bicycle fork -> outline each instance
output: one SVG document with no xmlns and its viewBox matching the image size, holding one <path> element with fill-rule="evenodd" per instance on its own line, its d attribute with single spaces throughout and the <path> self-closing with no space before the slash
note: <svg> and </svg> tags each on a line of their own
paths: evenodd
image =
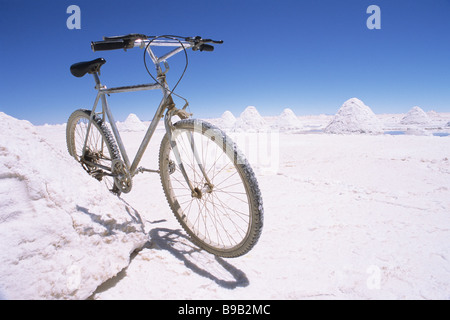
<svg viewBox="0 0 450 320">
<path fill-rule="evenodd" d="M 168 110 L 166 114 L 165 123 L 166 131 L 169 136 L 170 144 L 176 160 L 178 166 L 191 192 L 192 197 L 200 199 L 202 198 L 203 193 L 211 193 L 214 187 L 209 178 L 202 163 L 196 146 L 194 141 L 193 132 L 186 132 L 187 137 L 196 163 L 200 170 L 206 182 L 202 188 L 197 187 L 193 185 L 185 169 L 184 165 L 182 161 L 181 154 L 176 142 L 176 137 L 173 136 L 173 126 L 171 122 L 171 118 L 173 114 L 179 110 L 175 108 Z"/>
</svg>

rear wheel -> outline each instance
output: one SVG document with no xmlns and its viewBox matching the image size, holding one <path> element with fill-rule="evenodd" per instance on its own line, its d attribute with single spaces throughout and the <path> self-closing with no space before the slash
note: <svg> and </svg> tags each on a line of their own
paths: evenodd
<svg viewBox="0 0 450 320">
<path fill-rule="evenodd" d="M 219 129 L 206 122 L 191 119 L 177 122 L 172 133 L 172 142 L 167 134 L 161 142 L 159 162 L 162 185 L 169 204 L 177 219 L 195 243 L 204 249 L 216 255 L 224 257 L 235 257 L 243 255 L 253 248 L 261 234 L 263 222 L 263 213 L 262 198 L 255 175 L 248 162 L 228 136 Z M 189 182 L 188 183 L 182 169 L 183 167 Z M 179 157 L 174 151 L 175 147 L 178 151 Z"/>
<path fill-rule="evenodd" d="M 119 159 L 119 152 L 112 135 L 105 122 L 96 115 L 94 115 L 87 141 L 85 154 L 83 156 L 83 148 L 86 138 L 87 131 L 92 111 L 81 109 L 72 113 L 67 123 L 66 134 L 67 146 L 69 154 L 74 157 L 91 176 L 100 181 L 103 181 L 109 190 L 116 194 L 120 193 L 119 189 L 115 185 L 111 170 L 113 163 Z"/>
</svg>

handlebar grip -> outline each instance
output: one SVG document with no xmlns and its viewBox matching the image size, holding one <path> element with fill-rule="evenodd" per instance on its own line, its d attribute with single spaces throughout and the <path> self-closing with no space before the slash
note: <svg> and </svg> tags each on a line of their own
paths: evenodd
<svg viewBox="0 0 450 320">
<path fill-rule="evenodd" d="M 102 51 L 111 50 L 122 49 L 126 48 L 126 43 L 122 40 L 110 40 L 106 41 L 103 41 L 91 42 L 91 47 L 94 52 L 97 51 Z"/>
<path fill-rule="evenodd" d="M 214 46 L 206 44 L 201 44 L 199 48 L 199 50 L 203 52 L 204 51 L 210 52 L 214 51 Z"/>
</svg>

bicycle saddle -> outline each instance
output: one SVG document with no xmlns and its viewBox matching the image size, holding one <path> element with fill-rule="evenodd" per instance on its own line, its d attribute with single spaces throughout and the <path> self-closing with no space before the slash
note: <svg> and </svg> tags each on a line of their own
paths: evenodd
<svg viewBox="0 0 450 320">
<path fill-rule="evenodd" d="M 70 68 L 71 74 L 76 77 L 82 77 L 87 73 L 91 74 L 96 72 L 100 72 L 100 67 L 107 62 L 104 58 L 99 58 L 94 60 L 90 61 L 81 62 L 73 64 Z"/>
</svg>

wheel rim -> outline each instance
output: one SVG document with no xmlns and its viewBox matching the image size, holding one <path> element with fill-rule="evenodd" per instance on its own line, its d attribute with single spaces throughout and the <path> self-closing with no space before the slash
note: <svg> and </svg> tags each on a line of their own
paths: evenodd
<svg viewBox="0 0 450 320">
<path fill-rule="evenodd" d="M 222 141 L 222 134 L 212 131 L 204 134 L 200 131 L 180 129 L 174 131 L 173 138 L 179 151 L 183 165 L 195 191 L 191 191 L 182 174 L 173 151 L 170 147 L 168 156 L 168 164 L 176 164 L 172 174 L 169 168 L 167 173 L 171 198 L 177 210 L 175 210 L 180 220 L 194 236 L 211 248 L 222 251 L 230 251 L 239 246 L 246 240 L 250 231 L 251 222 L 251 207 L 247 193 L 248 191 L 242 179 L 241 172 L 237 169 L 240 163 L 234 164 L 235 154 L 233 148 Z M 206 180 L 198 164 L 192 151 L 192 141 L 194 142 L 201 162 L 210 181 Z"/>
<path fill-rule="evenodd" d="M 84 159 L 97 164 L 110 168 L 112 159 L 110 151 L 104 137 L 98 128 L 94 123 L 91 124 L 91 128 L 86 146 L 86 153 L 84 158 L 82 160 L 82 154 L 88 126 L 90 120 L 81 116 L 75 124 L 73 138 L 74 136 L 74 148 L 75 154 L 73 155 L 77 161 L 79 161 L 87 172 L 99 181 L 103 181 L 109 190 L 112 190 L 114 186 L 114 181 L 112 177 L 104 174 L 111 173 L 86 164 L 83 160 Z"/>
</svg>

